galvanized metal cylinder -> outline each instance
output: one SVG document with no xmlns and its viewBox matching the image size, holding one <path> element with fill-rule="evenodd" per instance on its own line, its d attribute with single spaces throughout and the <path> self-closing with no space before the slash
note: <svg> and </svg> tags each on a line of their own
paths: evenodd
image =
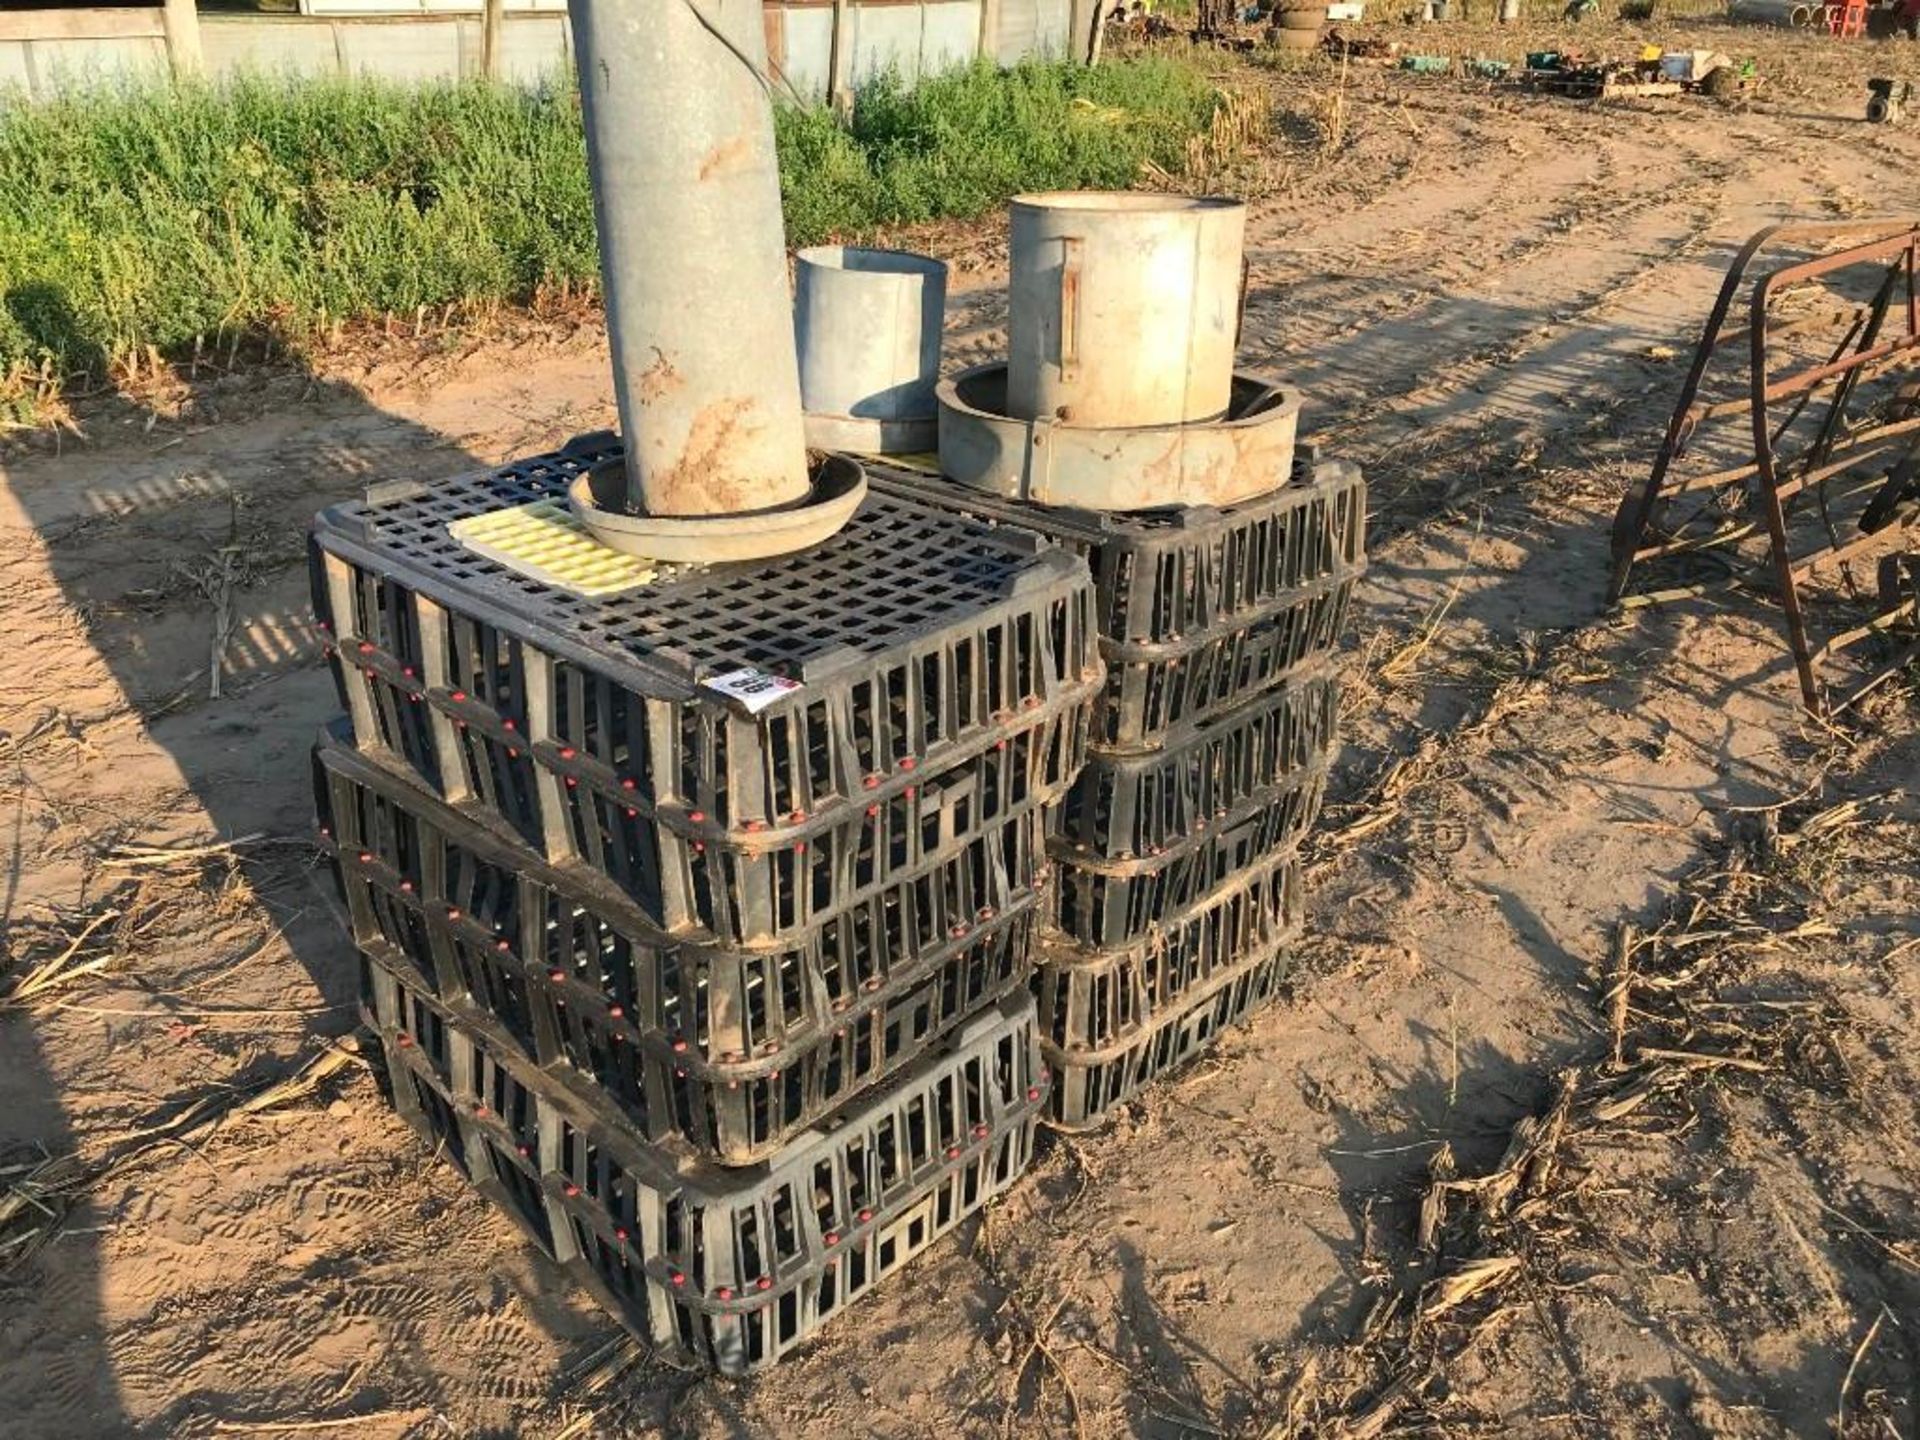
<svg viewBox="0 0 1920 1440">
<path fill-rule="evenodd" d="M 787 278 L 761 0 L 569 0 L 591 168 L 617 398 L 627 450 L 629 509 L 660 516 L 724 515 L 795 504 L 810 492 Z"/>
<path fill-rule="evenodd" d="M 1220 418 L 1229 404 L 1239 313 L 1245 206 L 1234 199 L 1129 193 L 1063 192 L 1018 196 L 1011 205 L 1008 412 L 1023 419 L 1051 418 L 1073 425 L 1151 425 Z"/>
<path fill-rule="evenodd" d="M 853 247 L 825 246 L 801 250 L 796 256 L 794 322 L 802 398 L 811 442 L 823 448 L 882 453 L 931 448 L 936 424 L 935 387 L 939 378 L 947 273 L 945 263 L 919 254 Z"/>
</svg>

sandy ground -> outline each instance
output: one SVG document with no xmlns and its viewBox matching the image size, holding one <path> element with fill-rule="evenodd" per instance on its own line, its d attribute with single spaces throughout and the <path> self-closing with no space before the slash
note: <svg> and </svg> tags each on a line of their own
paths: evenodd
<svg viewBox="0 0 1920 1440">
<path fill-rule="evenodd" d="M 1920 946 L 1920 704 L 1898 686 L 1844 734 L 1804 721 L 1774 617 L 1756 600 L 1605 614 L 1608 521 L 1648 459 L 1730 248 L 1766 220 L 1920 208 L 1920 134 L 1857 123 L 1866 75 L 1912 67 L 1920 50 L 1704 27 L 1700 43 L 1758 57 L 1771 83 L 1750 100 L 1593 107 L 1354 68 L 1335 144 L 1328 71 L 1285 72 L 1253 222 L 1246 361 L 1306 388 L 1314 437 L 1369 467 L 1374 565 L 1356 627 L 1340 780 L 1314 854 L 1313 938 L 1292 996 L 1100 1134 L 1048 1143 L 1029 1182 L 766 1379 L 730 1384 L 655 1369 L 387 1113 L 363 1065 L 209 1125 L 353 1029 L 351 960 L 308 846 L 307 745 L 335 704 L 307 624 L 301 531 L 311 511 L 373 479 L 436 476 L 537 449 L 612 420 L 603 338 L 590 323 L 426 351 L 402 337 L 369 364 L 185 377 L 178 392 L 88 411 L 83 434 L 17 454 L 0 485 L 0 575 L 10 653 L 0 681 L 8 950 L 16 975 L 74 948 L 88 975 L 0 1013 L 0 1197 L 38 1183 L 63 1225 L 0 1230 L 30 1256 L 0 1277 L 0 1436 L 258 1435 L 1176 1436 L 1425 1433 L 1724 1436 L 1920 1434 Z M 992 234 L 951 231 L 940 242 L 961 255 L 950 363 L 996 354 L 1003 311 Z M 1418 48 L 1513 54 L 1550 36 L 1427 30 Z M 229 590 L 235 627 L 220 696 L 209 698 L 210 597 Z M 1430 1178 L 1494 1174 L 1515 1184 L 1444 1189 L 1419 1224 Z M 246 840 L 183 862 L 142 848 Z M 1656 934 L 1615 969 L 1621 925 Z M 1625 49 L 1628 31 L 1589 29 L 1583 44 Z"/>
</svg>

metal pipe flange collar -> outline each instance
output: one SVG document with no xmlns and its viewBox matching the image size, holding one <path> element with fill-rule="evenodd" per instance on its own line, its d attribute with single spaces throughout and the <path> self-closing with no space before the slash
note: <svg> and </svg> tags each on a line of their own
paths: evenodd
<svg viewBox="0 0 1920 1440">
<path fill-rule="evenodd" d="M 810 495 L 798 505 L 751 512 L 698 517 L 637 515 L 625 511 L 626 474 L 623 460 L 611 461 L 575 478 L 567 495 L 574 514 L 597 540 L 618 552 L 670 563 L 713 564 L 759 560 L 788 554 L 832 538 L 854 514 L 867 493 L 866 473 L 858 462 L 845 455 L 828 455 L 814 465 Z"/>
<path fill-rule="evenodd" d="M 997 362 L 964 371 L 939 385 L 939 456 L 943 473 L 956 482 L 1007 497 L 1094 510 L 1131 511 L 1178 505 L 1227 505 L 1272 491 L 1289 481 L 1302 396 L 1261 377 L 1235 373 L 1227 415 L 1218 420 L 1126 427 L 1076 425 L 1069 419 L 1027 421 L 1006 414 L 1008 364 Z"/>
</svg>

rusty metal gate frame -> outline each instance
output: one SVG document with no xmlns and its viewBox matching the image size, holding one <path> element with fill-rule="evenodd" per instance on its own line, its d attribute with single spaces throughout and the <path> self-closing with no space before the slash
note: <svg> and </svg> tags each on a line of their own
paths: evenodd
<svg viewBox="0 0 1920 1440">
<path fill-rule="evenodd" d="M 1870 619 L 1816 645 L 1809 636 L 1799 588 L 1815 571 L 1884 541 L 1884 526 L 1844 542 L 1828 522 L 1830 543 L 1795 556 L 1786 527 L 1791 501 L 1811 491 L 1825 509 L 1827 484 L 1873 460 L 1892 459 L 1888 477 L 1912 472 L 1897 462 L 1920 444 L 1920 383 L 1907 387 L 1903 412 L 1854 428 L 1848 407 L 1862 381 L 1920 363 L 1920 218 L 1770 226 L 1749 238 L 1728 268 L 1646 484 L 1625 499 L 1615 520 L 1609 603 L 1623 602 L 1634 565 L 1662 556 L 1729 548 L 1756 532 L 1753 524 L 1735 524 L 1707 536 L 1648 536 L 1661 500 L 1742 485 L 1763 519 L 1771 553 L 1771 577 L 1784 615 L 1804 703 L 1814 715 L 1836 714 L 1894 675 L 1920 652 L 1920 562 L 1911 554 L 1886 556 L 1880 567 L 1875 612 Z M 1786 322 L 1771 317 L 1773 303 L 1795 285 L 1845 268 L 1884 262 L 1887 271 L 1872 301 Z M 1704 424 L 1745 415 L 1751 428 L 1752 460 L 1669 484 L 1669 473 Z M 1869 635 L 1913 625 L 1917 637 L 1840 698 L 1830 697 L 1819 676 L 1824 663 Z M 1769 366 L 1769 341 L 1797 330 L 1842 323 L 1848 328 L 1826 361 L 1776 377 Z M 1742 397 L 1702 405 L 1698 393 L 1717 354 L 1746 342 L 1749 381 Z M 1757 261 L 1779 246 L 1851 242 L 1846 247 L 1754 277 L 1745 327 L 1725 328 Z M 1826 405 L 1811 443 L 1797 453 L 1781 454 L 1783 438 L 1818 400 Z M 1885 338 L 1889 315 L 1900 314 L 1893 338 Z M 1732 577 L 1731 585 L 1751 585 L 1751 572 Z"/>
</svg>

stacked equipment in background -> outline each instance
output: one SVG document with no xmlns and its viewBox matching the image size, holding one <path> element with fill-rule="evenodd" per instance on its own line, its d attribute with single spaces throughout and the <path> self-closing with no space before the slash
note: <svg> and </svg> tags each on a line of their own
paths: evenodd
<svg viewBox="0 0 1920 1440">
<path fill-rule="evenodd" d="M 456 538 L 463 520 L 556 511 L 574 479 L 620 454 L 603 436 L 555 454 L 428 487 L 380 488 L 315 520 L 310 547 L 314 598 L 346 715 L 314 748 L 317 811 L 361 954 L 363 1014 L 384 1045 L 398 1110 L 627 1325 L 668 1354 L 737 1374 L 771 1362 L 1022 1174 L 1052 1079 L 1039 1047 L 1029 981 L 1048 880 L 1046 829 L 1080 771 L 1090 713 L 1104 683 L 1089 575 L 1077 556 L 897 491 L 874 492 L 833 540 L 771 562 L 622 571 L 608 594 L 577 574 L 549 584 Z"/>
</svg>

